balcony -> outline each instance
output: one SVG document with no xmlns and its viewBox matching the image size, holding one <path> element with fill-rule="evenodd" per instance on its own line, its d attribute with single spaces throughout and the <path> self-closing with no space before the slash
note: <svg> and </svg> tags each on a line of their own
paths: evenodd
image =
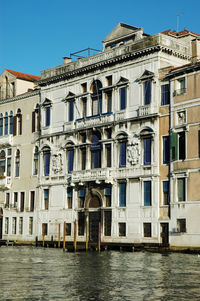
<svg viewBox="0 0 200 301">
<path fill-rule="evenodd" d="M 0 175 L 0 191 L 4 191 L 5 190 L 10 189 L 11 183 L 11 178 L 3 175 Z"/>
<path fill-rule="evenodd" d="M 149 105 L 143 105 L 145 106 L 140 106 L 138 110 L 138 117 L 148 116 L 148 115 L 152 114 L 152 107 Z"/>
<path fill-rule="evenodd" d="M 75 183 L 78 182 L 92 181 L 105 180 L 109 180 L 109 179 L 112 175 L 112 170 L 107 168 L 103 168 L 105 169 L 97 169 L 89 170 L 73 171 L 71 181 Z"/>
<path fill-rule="evenodd" d="M 13 136 L 12 135 L 8 135 L 6 136 L 0 136 L 0 145 L 6 147 L 8 147 L 12 145 L 13 140 Z"/>
<path fill-rule="evenodd" d="M 185 94 L 186 92 L 186 88 L 180 88 L 182 89 L 178 89 L 173 92 L 173 96 L 175 97 L 176 96 L 180 96 Z"/>
<path fill-rule="evenodd" d="M 75 124 L 75 128 L 78 129 L 92 127 L 96 127 L 94 126 L 106 124 L 112 122 L 114 120 L 113 113 L 111 112 L 107 113 L 104 113 L 92 116 L 89 116 L 84 118 L 76 119 Z"/>
</svg>

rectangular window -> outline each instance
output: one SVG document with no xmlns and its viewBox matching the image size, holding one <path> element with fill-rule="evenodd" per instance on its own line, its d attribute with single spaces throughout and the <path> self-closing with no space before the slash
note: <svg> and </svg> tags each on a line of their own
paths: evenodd
<svg viewBox="0 0 200 301">
<path fill-rule="evenodd" d="M 9 176 L 10 178 L 11 174 L 11 158 L 9 158 L 11 157 L 7 158 L 7 176 Z"/>
<path fill-rule="evenodd" d="M 169 146 L 169 136 L 165 136 L 164 138 L 163 136 L 163 164 L 168 164 L 169 162 L 169 155 L 170 151 Z"/>
<path fill-rule="evenodd" d="M 50 114 L 51 110 L 50 106 L 49 106 L 45 108 L 45 115 L 46 113 L 45 120 L 45 126 L 49 126 L 50 124 Z"/>
<path fill-rule="evenodd" d="M 14 217 L 12 219 L 12 234 L 16 234 L 16 231 L 17 227 L 16 229 L 17 225 L 17 219 L 18 218 Z"/>
<path fill-rule="evenodd" d="M 14 120 L 13 116 L 10 116 L 10 134 L 13 134 L 13 126 Z"/>
<path fill-rule="evenodd" d="M 87 115 L 87 98 L 82 98 L 82 116 L 84 119 Z"/>
<path fill-rule="evenodd" d="M 48 210 L 49 208 L 49 189 L 44 189 L 44 210 Z"/>
<path fill-rule="evenodd" d="M 144 237 L 151 237 L 152 236 L 151 231 L 151 223 L 143 223 L 143 225 Z"/>
<path fill-rule="evenodd" d="M 86 148 L 84 147 L 85 148 L 81 148 L 81 169 L 84 170 L 86 169 Z"/>
<path fill-rule="evenodd" d="M 101 149 L 96 149 L 98 150 L 92 150 L 91 154 L 92 158 L 92 169 L 97 168 L 101 168 Z"/>
<path fill-rule="evenodd" d="M 35 191 L 31 191 L 30 196 L 30 211 L 33 212 L 34 210 L 35 196 Z"/>
<path fill-rule="evenodd" d="M 71 223 L 66 223 L 66 236 L 71 236 Z"/>
<path fill-rule="evenodd" d="M 25 194 L 24 192 L 21 192 L 20 205 L 20 211 L 23 212 L 24 210 Z"/>
<path fill-rule="evenodd" d="M 120 168 L 125 167 L 126 167 L 126 142 L 120 142 L 120 148 L 119 152 L 120 150 L 119 162 L 119 166 Z"/>
<path fill-rule="evenodd" d="M 151 206 L 151 181 L 144 181 L 144 206 Z"/>
<path fill-rule="evenodd" d="M 107 104 L 106 105 L 107 109 L 107 113 L 112 112 L 112 91 L 110 91 L 106 93 L 106 98 Z"/>
<path fill-rule="evenodd" d="M 86 82 L 81 84 L 82 93 L 86 93 L 87 91 L 87 83 Z"/>
<path fill-rule="evenodd" d="M 111 207 L 111 187 L 107 187 L 106 189 L 105 187 L 105 191 L 106 203 L 106 207 Z"/>
<path fill-rule="evenodd" d="M 178 193 L 178 202 L 184 202 L 186 200 L 185 197 L 185 178 L 179 178 L 178 180 L 177 178 Z"/>
<path fill-rule="evenodd" d="M 151 163 L 151 138 L 144 138 L 144 165 L 150 165 Z"/>
<path fill-rule="evenodd" d="M 46 223 L 42 223 L 42 234 L 43 236 L 48 234 L 48 224 Z"/>
<path fill-rule="evenodd" d="M 5 219 L 5 231 L 4 229 L 5 234 L 9 234 L 9 219 L 7 216 Z"/>
<path fill-rule="evenodd" d="M 22 235 L 23 233 L 23 217 L 20 217 L 19 220 L 19 234 Z"/>
<path fill-rule="evenodd" d="M 200 129 L 198 132 L 198 153 L 200 159 Z"/>
<path fill-rule="evenodd" d="M 3 136 L 3 118 L 0 118 L 0 136 Z"/>
<path fill-rule="evenodd" d="M 169 205 L 169 181 L 163 181 L 163 205 Z"/>
<path fill-rule="evenodd" d="M 69 104 L 69 116 L 68 117 L 69 121 L 73 121 L 74 117 L 74 101 L 70 101 Z"/>
<path fill-rule="evenodd" d="M 68 173 L 71 173 L 73 170 L 74 154 L 74 150 L 72 149 L 73 150 L 68 150 Z"/>
<path fill-rule="evenodd" d="M 107 167 L 111 167 L 111 155 L 112 157 L 111 150 L 111 144 L 107 144 L 105 145 L 106 149 L 106 157 Z"/>
<path fill-rule="evenodd" d="M 80 189 L 79 192 L 79 208 L 84 208 L 85 198 L 85 189 L 83 188 L 84 189 Z"/>
<path fill-rule="evenodd" d="M 119 186 L 119 206 L 121 207 L 125 207 L 126 205 L 126 183 L 120 183 Z"/>
<path fill-rule="evenodd" d="M 111 86 L 112 84 L 112 75 L 108 76 L 106 76 L 107 84 L 107 86 Z"/>
<path fill-rule="evenodd" d="M 127 95 L 127 89 L 126 87 L 122 87 L 121 89 L 120 87 L 120 110 L 122 110 L 126 109 Z"/>
<path fill-rule="evenodd" d="M 18 192 L 14 192 L 14 207 L 17 208 L 18 198 Z"/>
<path fill-rule="evenodd" d="M 33 217 L 29 217 L 29 235 L 32 235 L 33 233 Z"/>
<path fill-rule="evenodd" d="M 101 98 L 99 99 L 100 98 L 96 99 L 96 98 L 92 100 L 92 115 L 94 116 L 102 113 L 102 100 Z"/>
<path fill-rule="evenodd" d="M 6 193 L 6 207 L 8 208 L 10 204 L 10 193 L 8 193 L 10 192 Z"/>
<path fill-rule="evenodd" d="M 85 213 L 83 212 L 79 212 L 78 215 L 78 234 L 79 236 L 83 236 L 84 235 L 85 221 Z"/>
<path fill-rule="evenodd" d="M 5 117 L 5 124 L 4 131 L 4 135 L 8 135 L 8 117 Z"/>
<path fill-rule="evenodd" d="M 104 211 L 104 235 L 107 236 L 111 236 L 111 228 L 112 216 L 112 212 L 110 211 Z"/>
<path fill-rule="evenodd" d="M 122 237 L 126 236 L 126 223 L 120 223 L 118 224 L 119 228 L 119 236 L 124 236 Z"/>
<path fill-rule="evenodd" d="M 45 152 L 44 155 L 44 174 L 45 176 L 49 176 L 50 166 L 50 153 L 49 152 Z"/>
<path fill-rule="evenodd" d="M 72 209 L 72 204 L 73 192 L 73 188 L 72 187 L 68 187 L 67 190 L 67 203 L 68 209 Z"/>
<path fill-rule="evenodd" d="M 177 226 L 178 232 L 186 233 L 186 219 L 177 219 Z"/>
<path fill-rule="evenodd" d="M 166 85 L 162 85 L 161 88 L 161 104 L 162 106 L 167 105 L 170 103 L 170 88 L 169 84 L 164 84 Z"/>
<path fill-rule="evenodd" d="M 151 89 L 152 83 L 150 79 L 149 81 L 145 81 L 144 84 L 144 105 L 149 105 L 151 102 Z"/>
<path fill-rule="evenodd" d="M 185 149 L 186 148 L 185 141 L 185 132 L 182 132 L 178 133 L 179 151 L 179 158 L 180 160 L 184 160 L 186 158 L 186 154 Z"/>
</svg>

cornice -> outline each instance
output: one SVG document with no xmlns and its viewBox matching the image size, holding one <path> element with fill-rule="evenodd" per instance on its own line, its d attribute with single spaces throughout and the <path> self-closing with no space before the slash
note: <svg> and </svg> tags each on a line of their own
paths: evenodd
<svg viewBox="0 0 200 301">
<path fill-rule="evenodd" d="M 19 95 L 11 98 L 0 100 L 0 105 L 2 104 L 14 102 L 19 100 L 31 97 L 37 95 L 39 95 L 40 91 L 40 89 L 30 92 Z"/>
</svg>

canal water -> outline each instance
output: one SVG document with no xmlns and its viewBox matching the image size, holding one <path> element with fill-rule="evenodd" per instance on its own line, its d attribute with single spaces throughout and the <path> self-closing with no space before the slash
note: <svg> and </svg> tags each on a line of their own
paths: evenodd
<svg viewBox="0 0 200 301">
<path fill-rule="evenodd" d="M 138 301 L 143 300 L 149 301 L 164 300 L 170 301 L 195 300 L 200 300 L 200 256 L 196 255 L 182 254 L 171 253 L 171 254 L 162 254 L 142 252 L 129 252 L 105 251 L 100 253 L 96 252 L 81 252 L 73 253 L 63 252 L 62 249 L 56 249 L 28 247 L 10 247 L 0 247 L 0 300 L 73 300 L 78 301 L 91 300 L 98 301 L 102 300 L 106 301 L 113 300 L 134 300 Z"/>
</svg>

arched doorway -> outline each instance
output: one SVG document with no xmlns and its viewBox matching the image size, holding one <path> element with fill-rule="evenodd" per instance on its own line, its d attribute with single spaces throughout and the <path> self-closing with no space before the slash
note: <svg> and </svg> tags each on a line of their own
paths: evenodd
<svg viewBox="0 0 200 301">
<path fill-rule="evenodd" d="M 101 206 L 101 202 L 98 196 L 95 195 L 90 199 L 89 204 L 89 241 L 94 243 L 98 242 L 99 222 L 100 223 L 101 221 L 101 212 L 100 208 Z"/>
</svg>

